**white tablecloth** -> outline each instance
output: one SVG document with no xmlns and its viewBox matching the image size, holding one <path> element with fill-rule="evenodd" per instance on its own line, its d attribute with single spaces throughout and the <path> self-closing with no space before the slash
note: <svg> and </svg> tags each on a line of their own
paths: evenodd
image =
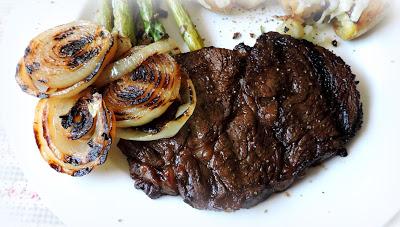
<svg viewBox="0 0 400 227">
<path fill-rule="evenodd" d="M 0 121 L 0 206 L 0 226 L 9 227 L 23 227 L 27 226 L 38 227 L 57 226 L 55 227 L 63 226 L 62 222 L 42 203 L 40 196 L 36 193 L 34 189 L 29 186 L 28 182 L 19 166 L 19 164 L 13 153 L 9 147 L 8 141 L 3 124 Z M 3 27 L 3 20 L 9 13 L 13 6 L 12 3 L 16 0 L 0 0 L 0 42 L 2 41 Z M 5 76 L 13 76 L 11 75 L 2 75 Z"/>
<path fill-rule="evenodd" d="M 63 226 L 61 221 L 42 203 L 40 198 L 33 188 L 29 187 L 28 181 L 25 178 L 23 173 L 19 167 L 19 164 L 11 150 L 9 149 L 7 137 L 2 127 L 0 125 L 0 158 L 1 162 L 0 169 L 0 218 L 1 222 L 0 226 L 9 227 L 14 227 L 35 226 L 39 227 L 52 226 Z"/>
</svg>

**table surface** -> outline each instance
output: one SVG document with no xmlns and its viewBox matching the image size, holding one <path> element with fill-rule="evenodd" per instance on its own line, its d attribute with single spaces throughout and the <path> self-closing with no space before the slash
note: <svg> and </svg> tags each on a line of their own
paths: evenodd
<svg viewBox="0 0 400 227">
<path fill-rule="evenodd" d="M 0 120 L 0 158 L 1 162 L 0 169 L 0 219 L 2 222 L 2 226 L 16 226 L 20 227 L 29 226 L 38 226 L 42 227 L 53 226 L 59 227 L 64 226 L 61 220 L 58 219 L 46 206 L 41 200 L 40 196 L 35 191 L 35 189 L 30 187 L 28 181 L 19 167 L 19 163 L 11 149 L 9 148 L 7 136 L 2 122 Z M 13 0 L 0 0 L 0 42 L 2 42 L 3 25 L 3 18 L 6 17 L 13 8 Z M 400 212 L 387 223 L 386 227 L 391 227 L 400 226 Z"/>
<path fill-rule="evenodd" d="M 36 193 L 34 189 L 30 187 L 28 182 L 19 166 L 18 160 L 16 159 L 14 154 L 9 148 L 7 136 L 4 129 L 3 123 L 0 120 L 0 158 L 1 162 L 0 169 L 0 214 L 1 226 L 14 227 L 34 226 L 41 227 L 53 226 L 58 227 L 64 226 L 60 220 L 45 206 L 41 200 L 40 196 Z M 10 0 L 0 0 L 0 42 L 2 42 L 3 26 L 3 20 L 9 13 L 12 10 L 14 1 Z"/>
</svg>

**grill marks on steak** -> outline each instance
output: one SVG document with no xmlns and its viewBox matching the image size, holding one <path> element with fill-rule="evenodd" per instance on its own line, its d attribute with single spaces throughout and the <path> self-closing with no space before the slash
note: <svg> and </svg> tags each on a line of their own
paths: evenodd
<svg viewBox="0 0 400 227">
<path fill-rule="evenodd" d="M 131 170 L 131 175 L 135 180 L 135 187 L 143 190 L 152 198 L 156 198 L 164 194 L 174 195 L 180 193 L 209 196 L 209 189 L 202 187 L 208 183 L 203 181 L 205 174 L 214 175 L 207 170 L 207 163 L 212 156 L 213 144 L 222 130 L 223 121 L 230 115 L 235 96 L 231 94 L 237 93 L 241 60 L 233 51 L 213 48 L 206 48 L 201 51 L 181 55 L 178 60 L 181 64 L 182 72 L 191 75 L 197 75 L 195 80 L 192 80 L 196 88 L 197 98 L 196 110 L 184 128 L 174 138 L 150 142 L 121 141 L 118 147 L 127 155 Z M 168 178 L 164 172 L 174 166 L 173 176 Z M 165 182 L 174 182 L 174 179 L 187 182 L 173 185 Z M 200 173 L 195 172 L 200 168 L 204 171 Z M 158 160 L 156 165 L 153 160 Z"/>
<path fill-rule="evenodd" d="M 311 166 L 333 156 L 346 154 L 345 144 L 352 138 L 361 125 L 362 113 L 359 94 L 356 88 L 355 78 L 350 69 L 340 58 L 323 48 L 317 47 L 310 43 L 275 33 L 268 33 L 261 36 L 253 48 L 240 45 L 236 51 L 214 48 L 206 48 L 196 52 L 180 55 L 177 59 L 184 73 L 190 75 L 196 88 L 198 102 L 194 114 L 182 130 L 174 138 L 148 142 L 120 141 L 119 146 L 128 158 L 131 175 L 135 181 L 135 186 L 143 190 L 152 198 L 156 198 L 164 194 L 181 195 L 189 205 L 201 209 L 233 210 L 253 206 L 264 200 L 274 192 L 285 190 L 289 186 Z"/>
<path fill-rule="evenodd" d="M 179 193 L 184 197 L 186 202 L 198 208 L 204 208 L 209 207 L 212 202 L 214 208 L 221 209 L 228 207 L 235 206 L 233 195 L 237 193 L 239 183 L 236 175 L 235 166 L 237 166 L 236 159 L 232 149 L 227 149 L 229 140 L 224 136 L 233 108 L 236 96 L 238 92 L 239 88 L 240 71 L 242 62 L 240 57 L 230 50 L 212 48 L 208 48 L 201 51 L 191 54 L 182 55 L 178 60 L 184 72 L 190 75 L 198 75 L 196 80 L 192 80 L 196 89 L 198 99 L 197 106 L 201 111 L 195 111 L 187 125 L 189 133 L 185 146 L 177 153 L 176 170 Z"/>
</svg>

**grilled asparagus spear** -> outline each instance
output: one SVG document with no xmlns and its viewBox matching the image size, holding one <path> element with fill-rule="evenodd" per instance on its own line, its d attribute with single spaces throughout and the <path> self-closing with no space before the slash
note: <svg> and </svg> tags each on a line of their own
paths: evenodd
<svg viewBox="0 0 400 227">
<path fill-rule="evenodd" d="M 133 46 L 136 42 L 135 30 L 134 25 L 133 15 L 130 8 L 127 0 L 113 0 L 112 2 L 114 18 L 114 31 L 118 32 L 121 37 L 125 37 L 129 38 Z"/>
<path fill-rule="evenodd" d="M 165 28 L 155 16 L 153 9 L 153 7 L 152 0 L 137 0 L 137 5 L 138 3 L 140 15 L 143 22 L 144 28 L 144 33 L 145 39 L 148 38 L 155 42 L 158 41 L 166 36 Z"/>
<path fill-rule="evenodd" d="M 203 39 L 201 38 L 192 22 L 190 17 L 184 8 L 182 4 L 181 0 L 167 0 L 167 3 L 171 11 L 180 30 L 180 32 L 184 40 L 191 51 L 199 50 L 200 49 L 204 47 Z"/>
<path fill-rule="evenodd" d="M 112 10 L 111 1 L 109 0 L 101 0 L 101 4 L 100 9 L 96 17 L 96 19 L 97 23 L 105 27 L 108 31 L 112 31 L 113 27 L 112 19 L 113 15 L 112 14 Z"/>
</svg>

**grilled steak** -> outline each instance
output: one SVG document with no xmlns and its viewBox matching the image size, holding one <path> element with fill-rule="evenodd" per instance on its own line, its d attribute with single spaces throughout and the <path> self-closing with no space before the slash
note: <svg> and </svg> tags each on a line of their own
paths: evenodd
<svg viewBox="0 0 400 227">
<path fill-rule="evenodd" d="M 337 155 L 343 156 L 347 154 L 345 146 L 361 126 L 362 114 L 359 92 L 357 91 L 355 77 L 343 60 L 324 48 L 316 46 L 311 43 L 275 33 L 268 33 L 261 36 L 253 48 L 241 44 L 234 50 L 206 48 L 199 51 L 180 55 L 177 59 L 183 71 L 191 77 L 196 88 L 198 103 L 194 114 L 182 130 L 173 138 L 149 142 L 120 141 L 119 147 L 127 157 L 130 165 L 130 172 L 137 188 L 141 189 L 153 199 L 165 194 L 182 196 L 185 202 L 198 209 L 234 210 L 251 207 L 264 200 L 273 193 L 285 190 L 310 167 L 324 160 Z"/>
</svg>

